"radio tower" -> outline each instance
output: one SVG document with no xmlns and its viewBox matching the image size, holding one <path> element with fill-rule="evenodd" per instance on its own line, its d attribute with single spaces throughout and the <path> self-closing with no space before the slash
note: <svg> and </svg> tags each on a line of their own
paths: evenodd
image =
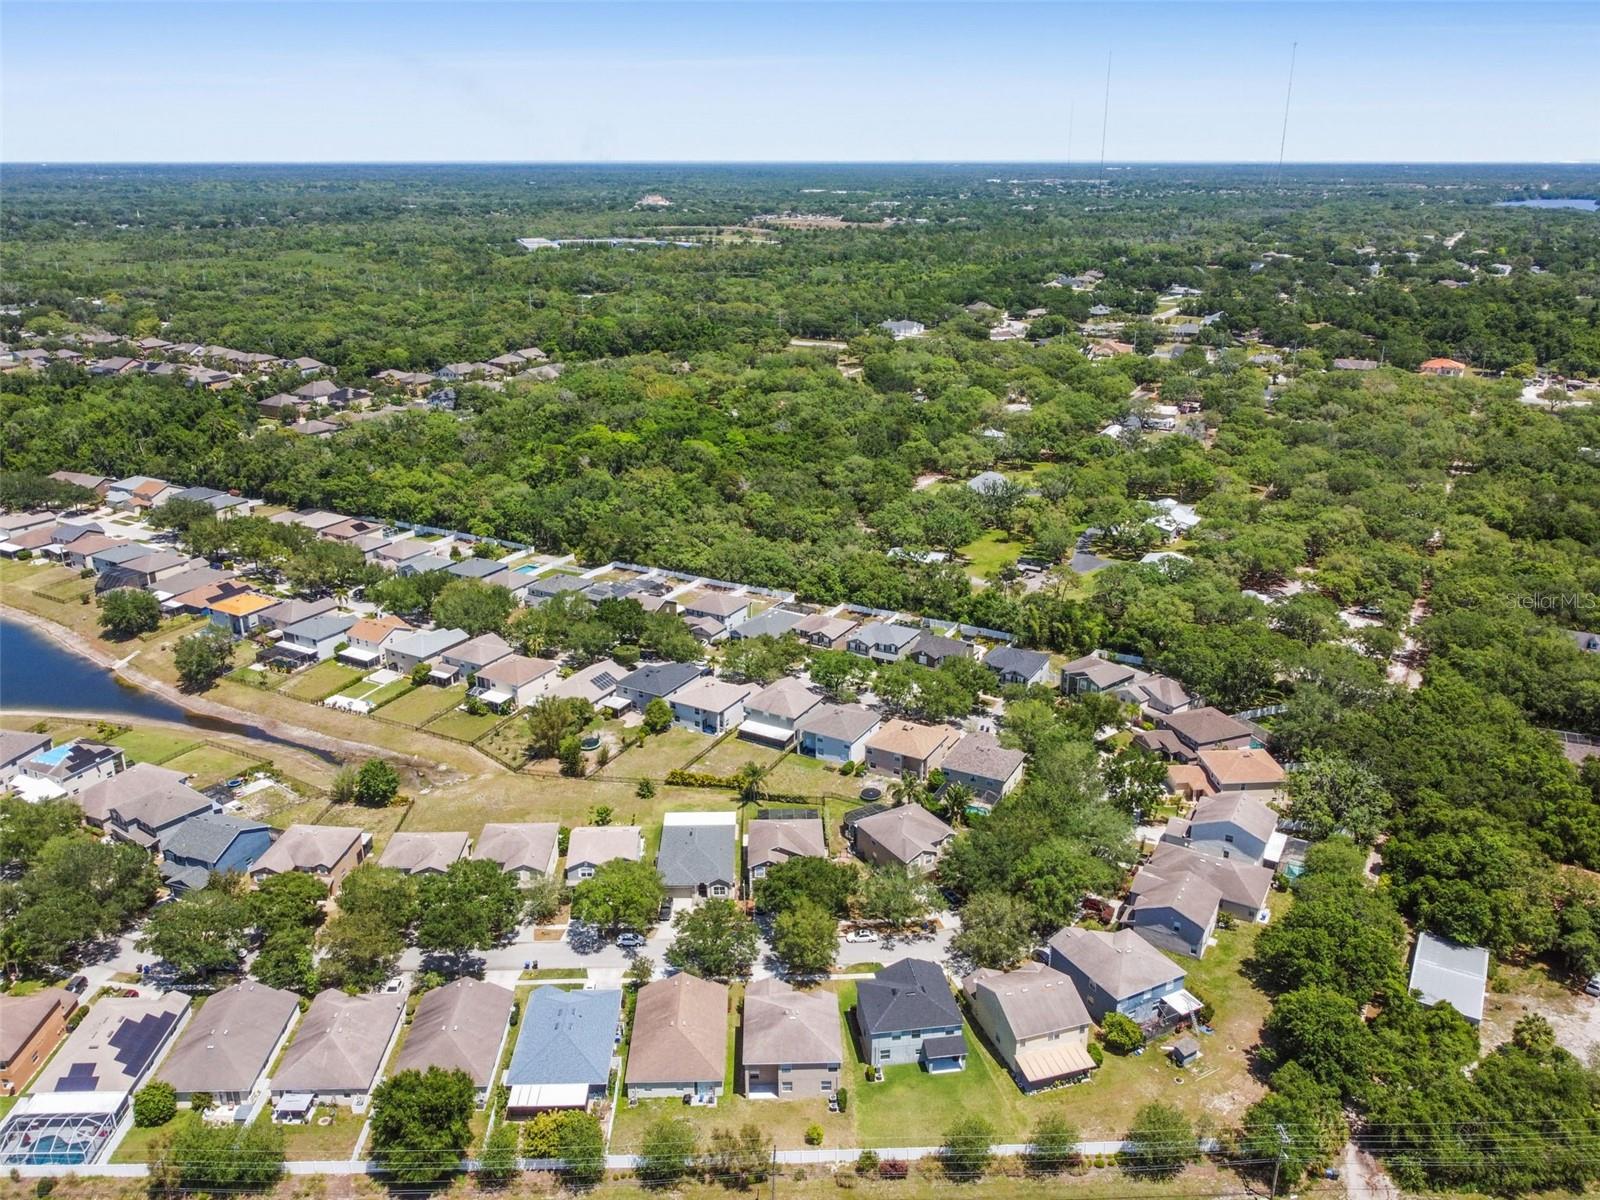
<svg viewBox="0 0 1600 1200">
<path fill-rule="evenodd" d="M 1106 186 L 1106 138 L 1108 125 L 1109 105 L 1109 92 L 1111 77 L 1112 52 L 1108 49 L 1106 74 L 1103 104 L 1102 135 L 1100 154 L 1100 171 L 1102 195 L 1104 197 Z"/>
<path fill-rule="evenodd" d="M 1298 42 L 1292 43 L 1291 56 L 1280 141 L 1280 152 L 1273 187 L 1280 187 L 1286 144 L 1287 132 Z"/>
</svg>

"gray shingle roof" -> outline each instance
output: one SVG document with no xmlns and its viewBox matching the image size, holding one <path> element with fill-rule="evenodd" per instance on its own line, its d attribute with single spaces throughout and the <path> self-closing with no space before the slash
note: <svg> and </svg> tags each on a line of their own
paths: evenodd
<svg viewBox="0 0 1600 1200">
<path fill-rule="evenodd" d="M 491 1081 L 515 996 L 508 988 L 470 978 L 463 978 L 424 994 L 417 1007 L 412 1024 L 391 1073 L 409 1069 L 424 1070 L 431 1066 L 464 1070 L 478 1087 L 486 1087 Z"/>
<path fill-rule="evenodd" d="M 618 681 L 619 688 L 635 691 L 650 697 L 663 697 L 701 675 L 702 669 L 695 665 L 684 663 L 656 663 L 638 668 Z"/>
<path fill-rule="evenodd" d="M 1031 677 L 1049 665 L 1049 654 L 1019 648 L 1007 645 L 1001 645 L 992 649 L 984 659 L 985 664 L 998 673 L 1015 673 L 1027 677 Z"/>
<path fill-rule="evenodd" d="M 297 995 L 248 980 L 219 991 L 209 998 L 184 1029 L 157 1075 L 182 1094 L 197 1092 L 248 1092 L 268 1065 L 268 1058 L 299 1007 Z"/>
<path fill-rule="evenodd" d="M 921 959 L 903 959 L 882 969 L 870 980 L 861 981 L 857 988 L 858 1014 L 862 1030 L 869 1036 L 961 1025 L 960 1010 L 943 972 L 936 964 Z"/>
<path fill-rule="evenodd" d="M 162 839 L 163 853 L 170 858 L 187 859 L 214 865 L 240 834 L 271 828 L 265 824 L 224 813 L 204 812 L 185 820 Z"/>
<path fill-rule="evenodd" d="M 721 823 L 667 823 L 663 829 L 656 864 L 667 887 L 695 886 L 718 882 L 732 884 L 735 880 L 736 825 Z"/>
<path fill-rule="evenodd" d="M 552 1084 L 586 1084 L 603 1087 L 608 1081 L 621 1010 L 622 992 L 616 989 L 566 991 L 549 985 L 534 989 L 521 1020 L 515 1051 L 503 1078 L 506 1086 Z"/>
</svg>

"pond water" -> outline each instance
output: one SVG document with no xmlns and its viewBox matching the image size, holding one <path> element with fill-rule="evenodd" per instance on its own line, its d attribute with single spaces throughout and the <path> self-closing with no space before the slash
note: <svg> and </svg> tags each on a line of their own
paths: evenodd
<svg viewBox="0 0 1600 1200">
<path fill-rule="evenodd" d="M 1592 198 L 1535 198 L 1500 202 L 1495 206 L 1502 207 L 1545 209 L 1569 209 L 1592 212 L 1600 210 L 1600 201 Z"/>
<path fill-rule="evenodd" d="M 65 650 L 52 639 L 19 622 L 0 617 L 0 708 L 89 711 L 138 719 L 185 721 L 188 715 L 182 707 L 158 695 L 119 682 L 111 672 L 88 659 Z"/>
</svg>

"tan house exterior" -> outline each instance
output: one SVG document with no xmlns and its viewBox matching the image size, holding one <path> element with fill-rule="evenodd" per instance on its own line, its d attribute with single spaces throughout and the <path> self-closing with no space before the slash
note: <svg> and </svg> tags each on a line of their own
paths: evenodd
<svg viewBox="0 0 1600 1200">
<path fill-rule="evenodd" d="M 1086 1077 L 1096 1067 L 1088 1051 L 1090 1016 L 1071 978 L 1043 963 L 1030 962 L 1009 973 L 979 968 L 963 984 L 976 1023 L 986 1034 L 1024 1091 Z"/>
<path fill-rule="evenodd" d="M 748 1097 L 787 1099 L 833 1094 L 839 1089 L 843 1057 L 840 1015 L 835 995 L 822 989 L 802 993 L 780 979 L 766 978 L 751 983 L 746 989 L 741 1038 L 740 1090 Z"/>
<path fill-rule="evenodd" d="M 929 726 L 901 719 L 885 722 L 866 742 L 866 764 L 869 770 L 898 776 L 908 772 L 919 779 L 925 779 L 929 773 L 940 765 L 959 735 L 955 730 L 943 725 Z"/>
<path fill-rule="evenodd" d="M 954 829 L 919 804 L 911 803 L 876 812 L 847 823 L 856 853 L 866 862 L 876 865 L 898 865 L 923 874 L 932 870 L 946 847 L 954 839 Z"/>
<path fill-rule="evenodd" d="M 62 988 L 48 988 L 23 996 L 0 995 L 0 1095 L 13 1096 L 19 1094 L 49 1057 L 66 1033 L 68 1017 L 77 1004 L 76 997 Z"/>
<path fill-rule="evenodd" d="M 288 871 L 299 871 L 312 875 L 328 886 L 331 894 L 336 893 L 341 880 L 366 858 L 371 848 L 371 834 L 353 828 L 293 823 L 253 865 L 250 872 L 251 878 L 257 883 L 272 875 Z"/>
</svg>

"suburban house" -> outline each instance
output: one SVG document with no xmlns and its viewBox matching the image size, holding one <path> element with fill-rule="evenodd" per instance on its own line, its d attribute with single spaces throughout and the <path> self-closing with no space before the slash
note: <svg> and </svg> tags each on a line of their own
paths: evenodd
<svg viewBox="0 0 1600 1200">
<path fill-rule="evenodd" d="M 567 990 L 544 984 L 533 989 L 519 1023 L 517 1041 L 502 1081 L 508 1090 L 507 1117 L 518 1121 L 550 1109 L 583 1109 L 606 1098 L 617 1047 L 622 1035 L 622 993 L 619 989 Z"/>
<path fill-rule="evenodd" d="M 669 897 L 678 898 L 709 897 L 729 898 L 738 892 L 737 856 L 738 814 L 731 812 L 669 812 L 665 814 L 656 864 Z"/>
<path fill-rule="evenodd" d="M 739 736 L 785 748 L 794 740 L 797 723 L 822 704 L 821 696 L 800 679 L 793 676 L 785 676 L 747 698 L 744 705 L 744 719 L 739 728 Z"/>
<path fill-rule="evenodd" d="M 855 1021 L 863 1064 L 879 1068 L 895 1065 L 919 1064 L 932 1073 L 963 1070 L 968 1051 L 960 1008 L 941 967 L 931 961 L 906 958 L 880 969 L 873 978 L 858 982 Z"/>
<path fill-rule="evenodd" d="M 841 616 L 828 616 L 822 613 L 816 613 L 803 618 L 792 627 L 794 633 L 812 646 L 823 649 L 842 649 L 847 648 L 850 635 L 857 625 L 854 620 Z"/>
<path fill-rule="evenodd" d="M 392 835 L 378 861 L 379 866 L 395 869 L 410 875 L 444 874 L 452 863 L 466 856 L 469 846 L 469 836 L 462 832 L 414 832 L 400 831 Z"/>
<path fill-rule="evenodd" d="M 560 594 L 571 592 L 582 592 L 590 586 L 590 582 L 578 575 L 556 571 L 530 578 L 524 586 L 530 604 L 537 605 Z"/>
<path fill-rule="evenodd" d="M 100 497 L 105 497 L 113 481 L 106 477 L 99 475 L 63 470 L 50 473 L 49 478 L 93 491 Z"/>
<path fill-rule="evenodd" d="M 1050 656 L 1046 653 L 1022 649 L 1008 645 L 999 645 L 990 650 L 983 660 L 985 665 L 995 672 L 1001 685 L 1049 685 Z"/>
<path fill-rule="evenodd" d="M 1259 795 L 1274 795 L 1284 786 L 1286 774 L 1280 765 L 1266 749 L 1202 749 L 1197 755 L 1199 765 L 1205 773 L 1212 787 L 1221 792 L 1244 792 Z"/>
<path fill-rule="evenodd" d="M 281 637 L 273 651 L 304 663 L 321 662 L 333 657 L 338 647 L 346 641 L 346 635 L 358 619 L 352 614 L 326 613 L 283 628 Z"/>
<path fill-rule="evenodd" d="M 1188 820 L 1170 820 L 1162 839 L 1216 858 L 1235 858 L 1254 863 L 1262 862 L 1277 825 L 1276 813 L 1249 793 L 1234 791 L 1210 795 L 1199 801 Z"/>
<path fill-rule="evenodd" d="M 947 753 L 940 767 L 947 783 L 959 784 L 970 788 L 979 799 L 991 804 L 1012 791 L 1021 782 L 1027 757 L 1023 751 L 1002 746 L 994 734 L 986 732 L 968 733 Z"/>
<path fill-rule="evenodd" d="M 510 989 L 465 976 L 428 992 L 418 1002 L 404 1042 L 391 1068 L 390 1075 L 407 1070 L 425 1071 L 430 1067 L 463 1071 L 473 1080 L 480 1108 L 485 1104 L 507 1037 L 516 996 Z"/>
<path fill-rule="evenodd" d="M 19 764 L 12 782 L 13 787 L 31 796 L 37 794 L 45 797 L 78 794 L 96 782 L 110 778 L 124 769 L 126 765 L 124 754 L 120 748 L 79 740 L 75 740 L 36 753 Z M 32 788 L 24 786 L 24 780 L 32 780 L 43 786 Z"/>
<path fill-rule="evenodd" d="M 924 873 L 932 870 L 944 850 L 955 836 L 952 828 L 921 805 L 913 803 L 886 808 L 880 805 L 869 805 L 848 813 L 844 819 L 846 832 L 858 856 L 872 865 L 899 865 Z"/>
<path fill-rule="evenodd" d="M 897 341 L 920 336 L 925 333 L 926 328 L 922 323 L 912 320 L 896 320 L 890 319 L 879 323 L 879 328 L 889 333 L 892 338 Z"/>
<path fill-rule="evenodd" d="M 349 827 L 297 824 L 289 826 L 251 868 L 250 876 L 258 884 L 270 875 L 291 871 L 300 871 L 314 876 L 335 892 L 344 876 L 365 860 L 370 851 L 372 841 L 370 833 Z"/>
<path fill-rule="evenodd" d="M 1187 1015 L 1200 1006 L 1185 989 L 1186 972 L 1132 929 L 1121 929 L 1111 932 L 1069 926 L 1056 933 L 1048 942 L 1049 965 L 1071 979 L 1093 1020 L 1101 1023 L 1109 1012 L 1118 1012 L 1143 1026 Z"/>
<path fill-rule="evenodd" d="M 1270 868 L 1239 859 L 1215 858 L 1180 845 L 1160 843 L 1147 863 L 1137 871 L 1130 887 L 1127 923 L 1156 943 L 1176 952 L 1201 957 L 1221 911 L 1246 921 L 1263 922 L 1268 918 L 1267 901 L 1275 875 Z"/>
<path fill-rule="evenodd" d="M 519 885 L 528 886 L 539 878 L 554 875 L 557 866 L 559 845 L 559 827 L 553 822 L 535 823 L 485 823 L 470 856 L 495 862 L 506 872 L 515 874 Z"/>
<path fill-rule="evenodd" d="M 802 993 L 778 978 L 764 978 L 750 983 L 745 990 L 742 1019 L 740 1090 L 750 1098 L 788 1098 L 811 1095 L 832 1095 L 839 1089 L 844 1055 L 838 1006 L 834 994 L 820 989 Z"/>
<path fill-rule="evenodd" d="M 378 547 L 368 556 L 371 561 L 381 566 L 397 568 L 410 560 L 431 554 L 434 543 L 418 538 L 401 538 Z"/>
<path fill-rule="evenodd" d="M 336 612 L 338 608 L 337 602 L 330 597 L 312 601 L 293 599 L 284 600 L 259 613 L 259 625 L 268 630 L 282 630 L 314 617 Z"/>
<path fill-rule="evenodd" d="M 627 673 L 619 664 L 610 659 L 602 659 L 553 684 L 549 694 L 554 697 L 584 699 L 597 706 L 613 697 L 617 684 Z"/>
<path fill-rule="evenodd" d="M 618 859 L 641 861 L 643 857 L 644 843 L 641 829 L 636 826 L 581 826 L 571 830 L 567 849 L 565 875 L 567 883 L 574 885 L 593 876 L 597 868 L 607 862 Z"/>
<path fill-rule="evenodd" d="M 7 730 L 0 730 L 0 785 L 9 781 L 24 761 L 51 747 L 52 739 L 49 734 Z"/>
<path fill-rule="evenodd" d="M 1466 364 L 1447 358 L 1437 357 L 1425 361 L 1417 368 L 1420 374 L 1438 377 L 1461 377 L 1465 375 L 1468 369 Z"/>
<path fill-rule="evenodd" d="M 902 654 L 919 665 L 934 668 L 951 659 L 967 659 L 976 660 L 979 654 L 978 648 L 974 643 L 941 635 L 924 629 L 914 639 Z"/>
<path fill-rule="evenodd" d="M 745 864 L 749 879 L 753 882 L 765 877 L 768 868 L 797 857 L 828 858 L 823 822 L 812 810 L 795 810 L 792 816 L 783 810 L 762 809 L 749 823 L 745 838 Z"/>
<path fill-rule="evenodd" d="M 932 770 L 939 767 L 959 735 L 957 731 L 946 725 L 926 725 L 902 719 L 894 719 L 883 723 L 865 742 L 865 763 L 870 770 L 897 776 L 907 773 L 924 780 Z"/>
<path fill-rule="evenodd" d="M 315 997 L 270 1079 L 275 1119 L 294 1119 L 320 1103 L 348 1104 L 364 1110 L 400 1029 L 407 1001 L 403 992 L 351 995 L 336 989 L 325 989 Z"/>
<path fill-rule="evenodd" d="M 24 995 L 0 994 L 0 1096 L 15 1096 L 20 1092 L 48 1058 L 67 1031 L 67 1018 L 78 1003 L 76 996 L 63 988 L 49 987 Z"/>
<path fill-rule="evenodd" d="M 642 666 L 620 678 L 616 683 L 615 694 L 633 705 L 642 712 L 652 700 L 666 697 L 705 673 L 703 668 L 694 664 L 666 662 Z"/>
<path fill-rule="evenodd" d="M 490 632 L 453 645 L 440 653 L 438 662 L 430 673 L 430 683 L 450 684 L 477 674 L 482 669 L 512 653 L 512 648 L 500 635 Z"/>
<path fill-rule="evenodd" d="M 1184 747 L 1193 755 L 1205 750 L 1224 749 L 1248 749 L 1254 745 L 1254 734 L 1250 727 L 1213 707 L 1200 707 L 1164 715 L 1158 718 L 1159 725 L 1175 734 Z"/>
<path fill-rule="evenodd" d="M 156 1076 L 173 1087 L 181 1103 L 188 1103 L 196 1094 L 209 1093 L 219 1106 L 230 1107 L 246 1103 L 263 1083 L 266 1071 L 283 1048 L 295 1018 L 299 1015 L 299 996 L 248 979 L 213 994 L 189 1022 Z"/>
<path fill-rule="evenodd" d="M 846 647 L 850 653 L 880 662 L 892 662 L 901 659 L 921 632 L 913 627 L 880 621 L 874 621 L 861 626 L 848 635 Z"/>
<path fill-rule="evenodd" d="M 87 824 L 122 840 L 150 849 L 182 823 L 200 814 L 210 814 L 215 807 L 213 799 L 188 787 L 183 773 L 147 763 L 136 763 L 125 771 L 98 781 L 82 790 L 77 797 Z"/>
<path fill-rule="evenodd" d="M 1097 693 L 1106 693 L 1138 706 L 1147 713 L 1155 717 L 1189 708 L 1193 701 L 1179 683 L 1169 678 L 1125 663 L 1114 662 L 1097 655 L 1089 655 L 1066 664 L 1061 670 L 1059 687 L 1069 696 Z"/>
<path fill-rule="evenodd" d="M 736 684 L 707 674 L 698 676 L 674 691 L 666 698 L 673 711 L 675 723 L 687 728 L 710 734 L 720 734 L 738 725 L 744 720 L 746 700 L 758 690 L 753 684 Z"/>
<path fill-rule="evenodd" d="M 125 588 L 151 589 L 158 581 L 184 573 L 203 565 L 203 561 L 172 550 L 154 550 L 143 548 L 143 552 L 130 556 L 124 556 L 104 569 L 96 585 L 97 591 Z"/>
<path fill-rule="evenodd" d="M 504 564 L 491 558 L 471 557 L 450 563 L 445 569 L 449 574 L 462 578 L 469 578 L 489 582 L 502 583 L 497 577 L 502 573 L 509 573 Z"/>
<path fill-rule="evenodd" d="M 731 629 L 740 625 L 749 618 L 751 597 L 718 591 L 707 591 L 695 596 L 677 601 L 680 613 L 686 620 L 697 619 L 716 621 L 723 629 Z"/>
<path fill-rule="evenodd" d="M 1483 947 L 1465 946 L 1423 930 L 1417 935 L 1408 989 L 1418 994 L 1419 1001 L 1427 1007 L 1446 1002 L 1474 1026 L 1481 1025 L 1489 966 L 1489 951 Z"/>
<path fill-rule="evenodd" d="M 359 667 L 371 668 L 382 664 L 386 646 L 395 639 L 413 631 L 413 627 L 396 615 L 384 615 L 358 620 L 347 632 L 347 645 L 337 653 L 340 660 Z"/>
<path fill-rule="evenodd" d="M 558 679 L 558 665 L 554 660 L 532 658 L 518 654 L 508 654 L 476 672 L 469 695 L 497 710 L 507 712 L 527 707 L 545 695 Z"/>
<path fill-rule="evenodd" d="M 430 661 L 448 649 L 468 640 L 466 632 L 460 629 L 431 629 L 402 634 L 387 641 L 384 647 L 384 666 L 403 675 L 410 675 L 418 665 Z"/>
<path fill-rule="evenodd" d="M 813 708 L 795 722 L 798 752 L 803 755 L 833 763 L 862 762 L 866 759 L 867 741 L 882 722 L 876 712 L 863 706 L 822 703 Z"/>
<path fill-rule="evenodd" d="M 134 476 L 109 483 L 104 497 L 106 504 L 111 508 L 120 510 L 147 509 L 158 506 L 181 490 L 165 481 L 145 476 Z"/>
<path fill-rule="evenodd" d="M 780 637 L 792 631 L 806 617 L 805 613 L 781 607 L 773 607 L 742 622 L 737 626 L 729 629 L 729 637 L 734 640 L 764 636 Z"/>
<path fill-rule="evenodd" d="M 1088 1051 L 1090 1016 L 1071 978 L 1043 963 L 1033 961 L 1007 973 L 982 967 L 968 976 L 963 985 L 976 1025 L 985 1032 L 1023 1091 L 1085 1079 L 1096 1067 Z"/>
<path fill-rule="evenodd" d="M 274 840 L 277 832 L 268 825 L 228 813 L 205 811 L 186 819 L 160 837 L 162 877 L 174 891 L 197 890 L 206 886 L 212 872 L 235 872 L 246 874 Z"/>
<path fill-rule="evenodd" d="M 629 1100 L 682 1098 L 690 1103 L 712 1104 L 723 1092 L 727 1051 L 728 987 L 683 972 L 643 985 L 637 995 L 625 1080 Z"/>
</svg>

